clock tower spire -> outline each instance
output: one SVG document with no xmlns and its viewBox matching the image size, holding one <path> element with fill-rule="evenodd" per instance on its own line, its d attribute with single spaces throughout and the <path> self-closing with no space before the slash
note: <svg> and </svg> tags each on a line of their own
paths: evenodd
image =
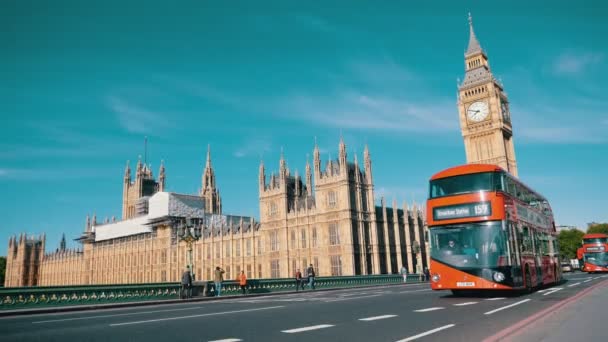
<svg viewBox="0 0 608 342">
<path fill-rule="evenodd" d="M 508 98 L 503 86 L 493 75 L 490 68 L 487 55 L 483 50 L 474 32 L 472 18 L 469 12 L 469 42 L 468 47 L 464 55 L 465 59 L 465 78 L 459 85 L 458 107 L 467 163 L 497 164 L 512 174 L 517 177 L 517 166 L 513 141 L 513 136 Z"/>
</svg>

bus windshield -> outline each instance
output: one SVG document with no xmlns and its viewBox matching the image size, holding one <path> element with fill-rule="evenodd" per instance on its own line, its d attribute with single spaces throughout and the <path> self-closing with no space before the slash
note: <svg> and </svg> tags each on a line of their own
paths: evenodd
<svg viewBox="0 0 608 342">
<path fill-rule="evenodd" d="M 434 198 L 480 191 L 496 191 L 502 189 L 501 173 L 495 172 L 485 172 L 483 173 L 469 174 L 444 178 L 433 180 L 430 183 L 430 198 Z"/>
<path fill-rule="evenodd" d="M 490 221 L 492 222 L 464 224 L 434 227 L 430 229 L 431 256 L 433 259 L 451 266 L 460 268 L 479 267 L 494 267 L 507 265 L 507 243 L 508 239 L 505 231 L 501 230 L 501 221 Z"/>
<path fill-rule="evenodd" d="M 608 267 L 608 253 L 602 252 L 604 253 L 585 253 L 584 255 L 586 263 L 587 262 L 591 264 L 603 267 Z"/>
<path fill-rule="evenodd" d="M 608 238 L 589 238 L 587 239 L 583 239 L 583 244 L 587 244 L 602 243 L 608 243 Z"/>
</svg>

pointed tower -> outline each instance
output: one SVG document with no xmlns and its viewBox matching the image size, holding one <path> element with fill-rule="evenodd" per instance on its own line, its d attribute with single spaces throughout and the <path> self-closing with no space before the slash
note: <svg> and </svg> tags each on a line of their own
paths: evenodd
<svg viewBox="0 0 608 342">
<path fill-rule="evenodd" d="M 265 169 L 263 161 L 264 160 L 260 160 L 259 173 L 259 190 L 260 194 L 264 192 L 265 190 L 265 180 L 266 178 L 265 173 Z"/>
<path fill-rule="evenodd" d="M 200 196 L 204 198 L 205 202 L 205 211 L 208 213 L 217 214 L 221 214 L 221 200 L 219 194 L 219 192 L 216 187 L 216 183 L 214 171 L 212 166 L 211 157 L 210 145 L 208 145 L 206 160 L 206 164 L 203 172 L 202 179 L 202 184 L 201 189 Z"/>
<path fill-rule="evenodd" d="M 129 163 L 127 159 L 123 180 L 123 195 L 122 216 L 125 220 L 128 216 L 128 197 L 131 184 L 131 171 Z"/>
<path fill-rule="evenodd" d="M 316 185 L 321 178 L 321 167 L 320 152 L 319 148 L 317 144 L 316 137 L 315 140 L 315 144 L 313 154 L 313 165 L 314 169 L 315 185 Z"/>
<path fill-rule="evenodd" d="M 60 243 L 60 246 L 59 247 L 61 251 L 65 251 L 67 246 L 65 237 L 65 233 L 63 233 L 62 236 Z"/>
<path fill-rule="evenodd" d="M 91 222 L 90 217 L 87 213 L 85 225 L 85 232 L 90 232 L 91 230 Z"/>
<path fill-rule="evenodd" d="M 372 170 L 372 166 L 371 157 L 368 146 L 366 143 L 364 150 L 364 166 L 366 181 L 367 184 L 372 185 L 373 183 Z"/>
<path fill-rule="evenodd" d="M 158 191 L 160 192 L 164 192 L 165 190 L 165 184 L 166 176 L 165 171 L 164 160 L 161 160 L 161 163 L 159 171 Z"/>
<path fill-rule="evenodd" d="M 342 135 L 340 138 L 339 149 L 339 160 L 340 170 L 343 175 L 347 172 L 347 157 L 346 146 L 344 142 Z"/>
<path fill-rule="evenodd" d="M 287 176 L 287 172 L 286 161 L 285 163 L 283 148 L 281 148 L 281 154 L 279 164 L 279 177 L 282 187 L 284 184 Z"/>
<path fill-rule="evenodd" d="M 306 170 L 306 184 L 307 194 L 308 196 L 312 196 L 312 176 L 310 163 L 308 154 L 307 153 Z"/>
<path fill-rule="evenodd" d="M 464 141 L 467 163 L 474 163 L 495 164 L 500 166 L 517 177 L 517 170 L 508 98 L 501 83 L 494 77 L 490 69 L 487 55 L 483 50 L 474 32 L 472 18 L 469 13 L 469 41 L 465 56 L 465 78 L 459 86 L 458 106 L 462 133 Z"/>
</svg>

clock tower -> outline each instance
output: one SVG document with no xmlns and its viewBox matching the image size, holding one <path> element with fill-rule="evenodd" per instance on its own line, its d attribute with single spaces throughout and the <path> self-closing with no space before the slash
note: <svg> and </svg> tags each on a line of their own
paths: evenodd
<svg viewBox="0 0 608 342">
<path fill-rule="evenodd" d="M 490 69 L 487 55 L 482 49 L 474 33 L 471 15 L 469 14 L 470 37 L 468 47 L 465 53 L 465 78 L 458 86 L 458 106 L 462 133 L 464 140 L 467 163 L 479 163 L 499 165 L 513 175 L 518 176 L 508 98 L 501 83 L 493 75 Z"/>
</svg>

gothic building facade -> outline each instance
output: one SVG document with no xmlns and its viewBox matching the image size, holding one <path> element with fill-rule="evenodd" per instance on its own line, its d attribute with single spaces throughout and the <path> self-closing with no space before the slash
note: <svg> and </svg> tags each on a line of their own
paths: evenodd
<svg viewBox="0 0 608 342">
<path fill-rule="evenodd" d="M 304 181 L 298 173 L 292 174 L 281 154 L 278 174 L 270 174 L 267 180 L 264 163 L 260 163 L 259 180 L 260 204 L 260 222 L 262 226 L 262 237 L 266 244 L 265 257 L 270 268 L 265 273 L 272 277 L 287 277 L 298 269 L 304 269 L 312 263 L 321 275 L 357 275 L 397 273 L 403 265 L 411 271 L 420 270 L 426 265 L 426 252 L 423 231 L 424 224 L 422 212 L 415 204 L 411 209 L 406 205 L 398 209 L 394 200 L 392 208 L 386 206 L 384 198 L 378 207 L 375 202 L 371 155 L 366 145 L 363 156 L 363 165 L 359 165 L 357 157 L 352 162 L 348 161 L 345 142 L 340 140 L 337 159 L 322 164 L 318 146 L 314 146 L 312 167 L 307 160 Z"/>
<path fill-rule="evenodd" d="M 264 165 L 260 164 L 260 222 L 248 217 L 221 214 L 221 201 L 217 187 L 209 149 L 198 196 L 165 192 L 165 167 L 161 164 L 159 179 L 155 179 L 149 167 L 138 161 L 134 182 L 130 176 L 131 171 L 128 165 L 124 173 L 123 210 L 124 219 L 98 221 L 96 215 L 87 216 L 83 234 L 76 239 L 82 246 L 77 249 L 67 248 L 63 239 L 60 248 L 44 254 L 45 236 L 10 238 L 9 253 L 5 286 L 142 283 L 179 281 L 183 267 L 189 263 L 186 243 L 180 243 L 176 221 L 188 217 L 204 221 L 202 237 L 193 244 L 193 270 L 197 279 L 211 279 L 214 266 L 223 266 L 229 280 L 244 270 L 249 278 L 290 278 L 295 270 L 312 263 L 320 276 L 397 273 L 402 265 L 412 272 L 419 271 L 427 264 L 423 231 L 424 225 L 422 210 L 415 205 L 411 209 L 407 206 L 388 208 L 382 198 L 380 206 L 375 206 L 371 156 L 366 146 L 362 169 L 356 159 L 348 163 L 344 141 L 339 141 L 339 159 L 328 161 L 322 168 L 319 150 L 315 145 L 313 167 L 307 163 L 305 184 L 298 174 L 292 175 L 282 156 L 280 163 L 280 172 L 266 180 Z"/>
</svg>

